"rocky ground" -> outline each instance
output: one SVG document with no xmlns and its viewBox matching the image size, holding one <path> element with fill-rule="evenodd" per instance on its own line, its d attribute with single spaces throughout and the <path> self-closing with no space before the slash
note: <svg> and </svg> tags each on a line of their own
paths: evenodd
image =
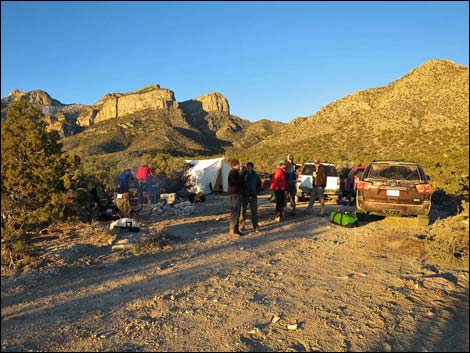
<svg viewBox="0 0 470 353">
<path fill-rule="evenodd" d="M 112 250 L 109 223 L 65 226 L 61 229 L 50 229 L 34 241 L 37 251 L 25 271 L 16 274 L 2 268 L 1 299 L 1 351 L 335 351 L 469 351 L 469 309 L 468 252 L 460 255 L 460 262 L 444 262 L 428 255 L 427 246 L 432 237 L 447 232 L 468 237 L 468 214 L 449 225 L 436 217 L 447 217 L 441 210 L 433 210 L 433 225 L 424 229 L 414 227 L 413 220 L 405 218 L 370 218 L 354 228 L 343 228 L 330 223 L 328 218 L 305 214 L 305 203 L 300 204 L 296 215 L 289 215 L 282 223 L 274 223 L 274 204 L 266 202 L 267 194 L 260 200 L 261 233 L 252 232 L 250 221 L 243 237 L 235 238 L 228 235 L 228 204 L 226 196 L 213 194 L 190 215 L 140 214 L 136 219 L 142 226 L 141 242 L 121 250 Z M 329 203 L 327 211 L 353 208 Z"/>
</svg>

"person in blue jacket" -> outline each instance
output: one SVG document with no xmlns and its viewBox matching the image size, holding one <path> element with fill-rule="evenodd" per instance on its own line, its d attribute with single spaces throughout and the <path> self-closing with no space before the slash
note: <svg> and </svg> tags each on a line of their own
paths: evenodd
<svg viewBox="0 0 470 353">
<path fill-rule="evenodd" d="M 120 185 L 119 189 L 119 193 L 121 194 L 128 193 L 129 191 L 129 183 L 133 178 L 133 176 L 130 169 L 127 169 L 120 175 L 119 180 Z"/>
</svg>

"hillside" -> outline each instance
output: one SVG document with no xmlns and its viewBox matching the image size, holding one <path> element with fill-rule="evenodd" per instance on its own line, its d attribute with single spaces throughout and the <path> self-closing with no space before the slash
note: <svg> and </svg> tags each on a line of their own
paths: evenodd
<svg viewBox="0 0 470 353">
<path fill-rule="evenodd" d="M 340 166 L 348 166 L 366 163 L 374 159 L 408 159 L 420 162 L 432 178 L 434 187 L 443 188 L 450 192 L 458 191 L 462 183 L 468 187 L 468 118 L 469 68 L 443 60 L 431 60 L 412 70 L 401 78 L 383 87 L 356 92 L 322 107 L 320 111 L 306 118 L 301 118 L 293 120 L 280 131 L 269 136 L 263 141 L 249 148 L 236 151 L 244 159 L 251 159 L 258 162 L 263 168 L 274 168 L 276 163 L 288 153 L 295 153 L 299 162 L 317 158 L 334 162 Z"/>
</svg>

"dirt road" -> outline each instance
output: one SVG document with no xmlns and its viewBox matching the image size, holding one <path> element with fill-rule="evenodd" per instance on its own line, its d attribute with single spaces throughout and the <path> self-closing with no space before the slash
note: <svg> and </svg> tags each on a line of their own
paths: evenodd
<svg viewBox="0 0 470 353">
<path fill-rule="evenodd" d="M 170 240 L 168 247 L 136 252 L 112 252 L 104 239 L 107 224 L 95 225 L 96 234 L 80 238 L 82 243 L 68 260 L 45 271 L 33 271 L 14 276 L 2 274 L 1 297 L 1 343 L 3 351 L 229 351 L 469 351 L 469 294 L 468 271 L 430 263 L 424 256 L 424 242 L 422 230 L 413 229 L 404 222 L 387 219 L 369 220 L 352 229 L 335 226 L 328 219 L 304 214 L 305 204 L 301 204 L 296 215 L 287 217 L 283 223 L 273 223 L 274 205 L 262 199 L 260 205 L 262 233 L 252 233 L 250 220 L 244 237 L 236 238 L 228 236 L 228 206 L 226 197 L 211 194 L 205 203 L 198 204 L 195 216 L 158 220 Z M 154 227 L 155 219 L 151 216 L 141 220 L 145 227 Z M 61 251 L 58 256 L 66 257 L 67 251 Z M 328 211 L 339 208 L 331 204 Z"/>
</svg>

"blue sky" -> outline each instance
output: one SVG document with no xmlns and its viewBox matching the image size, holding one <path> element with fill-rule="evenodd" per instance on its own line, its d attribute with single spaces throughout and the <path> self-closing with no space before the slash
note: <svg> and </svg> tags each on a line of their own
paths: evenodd
<svg viewBox="0 0 470 353">
<path fill-rule="evenodd" d="M 175 92 L 176 100 L 183 101 L 210 92 L 222 92 L 229 101 L 231 113 L 252 121 L 264 118 L 288 122 L 294 118 L 313 114 L 326 104 L 356 91 L 386 85 L 429 59 L 446 59 L 469 66 L 469 19 L 468 2 L 17 2 L 1 1 L 1 96 L 5 98 L 12 89 L 29 90 L 42 89 L 63 103 L 93 104 L 107 93 L 132 91 L 151 84 L 158 84 Z"/>
</svg>

